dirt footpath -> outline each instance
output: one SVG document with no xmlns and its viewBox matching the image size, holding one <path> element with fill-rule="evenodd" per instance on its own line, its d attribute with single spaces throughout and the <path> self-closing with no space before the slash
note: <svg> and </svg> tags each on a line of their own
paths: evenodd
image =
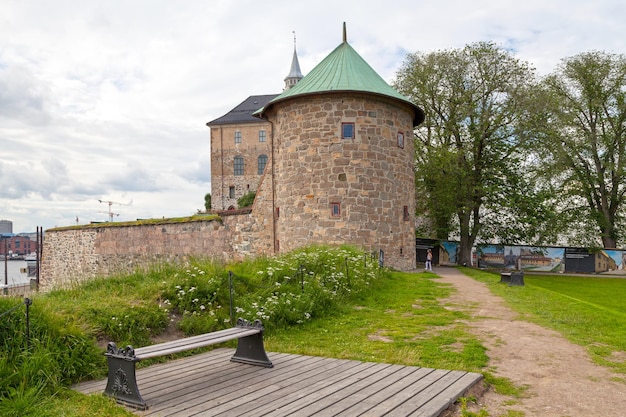
<svg viewBox="0 0 626 417">
<path fill-rule="evenodd" d="M 518 314 L 505 306 L 501 298 L 492 294 L 484 284 L 467 277 L 453 268 L 439 267 L 433 271 L 441 277 L 438 281 L 452 284 L 459 290 L 445 301 L 448 308 L 469 311 L 478 320 L 467 322 L 475 335 L 481 339 L 488 350 L 490 372 L 495 376 L 508 378 L 517 386 L 529 386 L 524 399 L 515 399 L 497 394 L 490 390 L 482 394 L 478 401 L 470 410 L 477 412 L 482 408 L 486 409 L 491 417 L 512 416 L 571 417 L 626 417 L 626 383 L 610 381 L 613 376 L 624 379 L 624 375 L 615 374 L 606 368 L 593 364 L 584 348 L 568 341 L 556 332 L 518 319 Z"/>
</svg>

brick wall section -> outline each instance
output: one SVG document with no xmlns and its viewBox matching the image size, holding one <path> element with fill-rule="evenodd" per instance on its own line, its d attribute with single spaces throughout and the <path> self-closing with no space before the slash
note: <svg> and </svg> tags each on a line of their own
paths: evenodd
<svg viewBox="0 0 626 417">
<path fill-rule="evenodd" d="M 280 242 L 280 252 L 314 243 L 358 245 L 369 252 L 381 249 L 385 252 L 385 264 L 401 270 L 415 269 L 415 193 L 413 163 L 414 157 L 412 110 L 394 101 L 367 95 L 341 93 L 337 95 L 309 96 L 277 103 L 267 116 L 275 125 L 275 206 L 280 209 L 280 216 L 276 221 L 276 237 Z M 355 122 L 356 138 L 347 140 L 341 138 L 342 122 Z M 331 203 L 341 203 L 340 217 L 331 217 Z M 405 133 L 404 148 L 398 147 L 397 132 Z M 407 206 L 408 218 L 404 218 L 404 206 Z"/>
</svg>

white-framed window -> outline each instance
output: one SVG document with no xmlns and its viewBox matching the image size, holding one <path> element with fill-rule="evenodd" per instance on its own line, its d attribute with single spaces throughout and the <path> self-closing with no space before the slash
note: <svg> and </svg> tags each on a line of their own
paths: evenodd
<svg viewBox="0 0 626 417">
<path fill-rule="evenodd" d="M 266 131 L 262 129 L 263 130 L 259 130 L 259 142 L 266 142 Z"/>
</svg>

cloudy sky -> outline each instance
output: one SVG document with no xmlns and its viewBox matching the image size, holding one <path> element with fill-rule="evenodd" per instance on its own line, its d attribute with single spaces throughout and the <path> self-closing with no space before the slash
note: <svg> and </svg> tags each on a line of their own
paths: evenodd
<svg viewBox="0 0 626 417">
<path fill-rule="evenodd" d="M 622 0 L 514 0 L 441 0 L 434 2 L 411 0 L 366 1 L 360 0 L 275 1 L 223 0 L 0 0 L 0 219 L 12 220 L 14 233 L 34 231 L 38 225 L 47 228 L 108 220 L 109 200 L 114 221 L 191 215 L 204 207 L 204 195 L 210 191 L 210 132 L 205 123 L 226 113 L 250 95 L 280 93 L 290 66 L 295 30 L 301 69 L 305 75 L 342 41 L 342 22 L 346 21 L 349 44 L 385 79 L 391 82 L 407 53 L 455 48 L 479 41 L 491 41 L 514 52 L 518 58 L 530 62 L 541 76 L 554 70 L 560 59 L 594 49 L 626 55 L 626 3 Z"/>
</svg>

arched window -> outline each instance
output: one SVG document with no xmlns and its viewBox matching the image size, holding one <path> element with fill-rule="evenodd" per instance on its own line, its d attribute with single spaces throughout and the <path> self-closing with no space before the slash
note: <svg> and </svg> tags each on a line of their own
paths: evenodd
<svg viewBox="0 0 626 417">
<path fill-rule="evenodd" d="M 239 156 L 235 156 L 234 159 L 234 175 L 236 176 L 240 175 L 244 175 L 244 161 L 243 157 Z"/>
<path fill-rule="evenodd" d="M 260 155 L 258 158 L 258 174 L 261 175 L 262 175 L 267 164 L 268 159 L 267 155 Z"/>
</svg>

